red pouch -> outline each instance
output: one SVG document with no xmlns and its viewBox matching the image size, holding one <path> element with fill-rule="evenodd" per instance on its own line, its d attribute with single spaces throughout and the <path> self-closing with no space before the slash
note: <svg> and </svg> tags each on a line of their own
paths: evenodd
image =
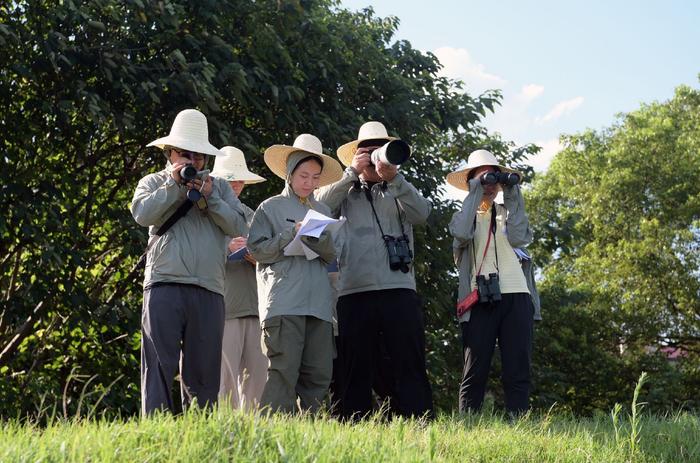
<svg viewBox="0 0 700 463">
<path fill-rule="evenodd" d="M 468 294 L 465 298 L 458 302 L 457 307 L 457 316 L 458 318 L 468 311 L 477 303 L 479 299 L 478 290 L 474 289 L 471 293 Z"/>
</svg>

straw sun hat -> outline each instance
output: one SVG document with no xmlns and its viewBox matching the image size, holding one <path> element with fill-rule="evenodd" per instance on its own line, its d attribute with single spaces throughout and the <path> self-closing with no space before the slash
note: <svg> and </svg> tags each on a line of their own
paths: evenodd
<svg viewBox="0 0 700 463">
<path fill-rule="evenodd" d="M 482 166 L 492 166 L 500 168 L 501 172 L 515 173 L 523 177 L 518 171 L 500 165 L 494 155 L 490 152 L 483 149 L 475 150 L 469 155 L 466 167 L 448 174 L 446 178 L 447 183 L 457 188 L 465 191 L 469 191 L 469 185 L 467 179 L 471 171 Z"/>
<path fill-rule="evenodd" d="M 360 127 L 357 140 L 352 141 L 340 146 L 337 150 L 338 157 L 345 166 L 349 166 L 352 162 L 356 150 L 361 142 L 371 140 L 378 140 L 386 142 L 398 139 L 395 137 L 389 137 L 385 127 L 381 122 L 371 121 L 365 123 Z"/>
<path fill-rule="evenodd" d="M 147 146 L 154 146 L 164 149 L 167 147 L 172 147 L 203 154 L 217 156 L 223 154 L 216 147 L 209 143 L 208 134 L 208 126 L 206 118 L 200 111 L 193 109 L 187 109 L 178 113 L 172 125 L 169 135 L 150 142 Z"/>
<path fill-rule="evenodd" d="M 320 158 L 323 164 L 322 170 L 319 182 L 319 186 L 324 186 L 339 180 L 342 176 L 342 168 L 338 162 L 329 156 L 322 153 L 322 144 L 318 138 L 309 134 L 301 134 L 295 140 L 292 146 L 284 145 L 274 145 L 267 148 L 264 154 L 264 160 L 266 164 L 274 174 L 283 179 L 287 180 L 287 160 L 290 154 L 297 152 L 301 152 L 316 156 Z"/>
<path fill-rule="evenodd" d="M 231 146 L 225 146 L 220 150 L 223 154 L 216 157 L 212 174 L 213 176 L 222 178 L 228 181 L 244 181 L 247 185 L 266 181 L 266 179 L 249 171 L 245 159 L 243 152 L 238 148 Z"/>
</svg>

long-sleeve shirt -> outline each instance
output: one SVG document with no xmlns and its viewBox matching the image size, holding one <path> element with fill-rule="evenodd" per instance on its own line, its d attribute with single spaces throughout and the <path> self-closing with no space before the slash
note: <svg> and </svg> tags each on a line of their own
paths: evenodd
<svg viewBox="0 0 700 463">
<path fill-rule="evenodd" d="M 225 300 L 226 316 L 226 320 L 230 319 L 251 316 L 258 316 L 257 286 L 255 266 L 244 259 L 233 261 L 227 261 L 226 266 Z M 241 203 L 242 209 L 249 224 L 252 220 L 254 211 L 246 205 Z M 223 247 L 228 251 L 228 244 L 233 237 L 227 236 Z"/>
<path fill-rule="evenodd" d="M 379 222 L 384 234 L 400 238 L 403 229 L 408 238 L 410 248 L 414 251 L 413 226 L 425 223 L 430 213 L 431 205 L 400 173 L 390 182 L 383 182 L 372 185 L 362 184 L 354 170 L 348 166 L 339 182 L 320 188 L 315 197 L 330 207 L 335 217 L 343 216 L 347 218 L 345 226 L 341 229 L 343 246 L 339 261 L 338 296 L 361 292 L 399 288 L 416 289 L 413 265 L 407 273 L 390 269 L 388 252 L 381 232 L 364 189 L 369 189 Z"/>
<path fill-rule="evenodd" d="M 267 319 L 282 315 L 297 315 L 312 316 L 328 322 L 332 322 L 332 303 L 333 299 L 326 265 L 336 258 L 332 236 L 326 231 L 317 239 L 303 239 L 304 243 L 320 256 L 308 261 L 305 256 L 284 256 L 284 249 L 296 235 L 295 224 L 303 219 L 310 208 L 324 215 L 330 215 L 330 209 L 310 196 L 303 204 L 288 184 L 282 193 L 264 201 L 255 212 L 248 237 L 248 249 L 257 262 L 258 306 L 260 321 L 264 323 Z"/>
<path fill-rule="evenodd" d="M 463 202 L 461 210 L 454 214 L 449 225 L 450 232 L 454 238 L 453 243 L 453 253 L 459 274 L 458 300 L 462 300 L 471 291 L 474 278 L 472 274 L 473 263 L 475 259 L 473 246 L 477 211 L 483 199 L 483 187 L 478 179 L 471 179 L 469 185 L 469 192 Z M 523 248 L 529 244 L 533 238 L 519 185 L 504 188 L 503 194 L 506 221 L 501 220 L 499 229 L 505 232 L 510 248 L 507 252 L 513 252 L 512 248 Z M 522 266 L 528 289 L 535 308 L 534 319 L 541 320 L 539 298 L 534 283 L 531 262 L 526 265 Z M 467 311 L 460 318 L 460 322 L 469 321 L 471 312 Z M 504 251 L 499 248 L 499 260 Z M 476 256 L 477 261 L 481 261 L 481 253 Z M 481 246 L 479 252 L 484 252 Z M 503 213 L 501 208 L 501 218 Z"/>
<path fill-rule="evenodd" d="M 208 208 L 202 212 L 195 205 L 162 236 L 158 238 L 155 234 L 158 229 L 186 199 L 186 188 L 176 183 L 171 177 L 169 171 L 165 170 L 148 175 L 140 180 L 134 194 L 130 208 L 136 223 L 149 228 L 149 243 L 153 243 L 148 250 L 145 270 L 144 289 L 149 289 L 154 283 L 175 283 L 196 285 L 216 293 L 223 295 L 226 254 L 221 245 L 226 235 L 239 235 L 245 233 L 247 227 L 240 203 L 228 184 L 222 179 L 212 178 L 212 194 L 207 198 Z"/>
</svg>

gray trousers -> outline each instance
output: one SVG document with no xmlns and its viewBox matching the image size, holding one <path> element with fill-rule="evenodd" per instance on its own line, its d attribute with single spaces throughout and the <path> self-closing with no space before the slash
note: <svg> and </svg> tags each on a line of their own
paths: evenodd
<svg viewBox="0 0 700 463">
<path fill-rule="evenodd" d="M 158 409 L 174 411 L 172 392 L 172 383 L 179 366 L 183 408 L 187 407 L 195 397 L 200 406 L 216 404 L 219 389 L 222 341 L 224 322 L 224 296 L 194 285 L 162 284 L 150 288 L 144 291 L 142 322 L 141 365 L 141 384 L 142 414 L 147 415 Z"/>
<path fill-rule="evenodd" d="M 332 373 L 333 343 L 333 331 L 332 324 L 312 316 L 289 316 L 272 317 L 263 323 L 263 331 L 264 351 L 270 361 L 268 376 L 261 399 L 261 407 L 267 406 L 274 411 L 293 413 L 297 411 L 297 395 L 302 410 L 317 411 L 327 399 Z"/>
</svg>

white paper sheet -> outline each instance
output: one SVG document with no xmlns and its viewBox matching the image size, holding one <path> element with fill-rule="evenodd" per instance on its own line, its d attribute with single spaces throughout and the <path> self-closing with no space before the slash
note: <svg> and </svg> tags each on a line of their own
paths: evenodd
<svg viewBox="0 0 700 463">
<path fill-rule="evenodd" d="M 303 255 L 309 260 L 315 259 L 319 255 L 302 243 L 301 236 L 309 236 L 317 238 L 327 229 L 329 232 L 334 233 L 345 223 L 346 218 L 335 219 L 328 217 L 313 210 L 309 210 L 301 223 L 300 229 L 294 238 L 284 249 L 284 254 L 287 256 Z"/>
</svg>

